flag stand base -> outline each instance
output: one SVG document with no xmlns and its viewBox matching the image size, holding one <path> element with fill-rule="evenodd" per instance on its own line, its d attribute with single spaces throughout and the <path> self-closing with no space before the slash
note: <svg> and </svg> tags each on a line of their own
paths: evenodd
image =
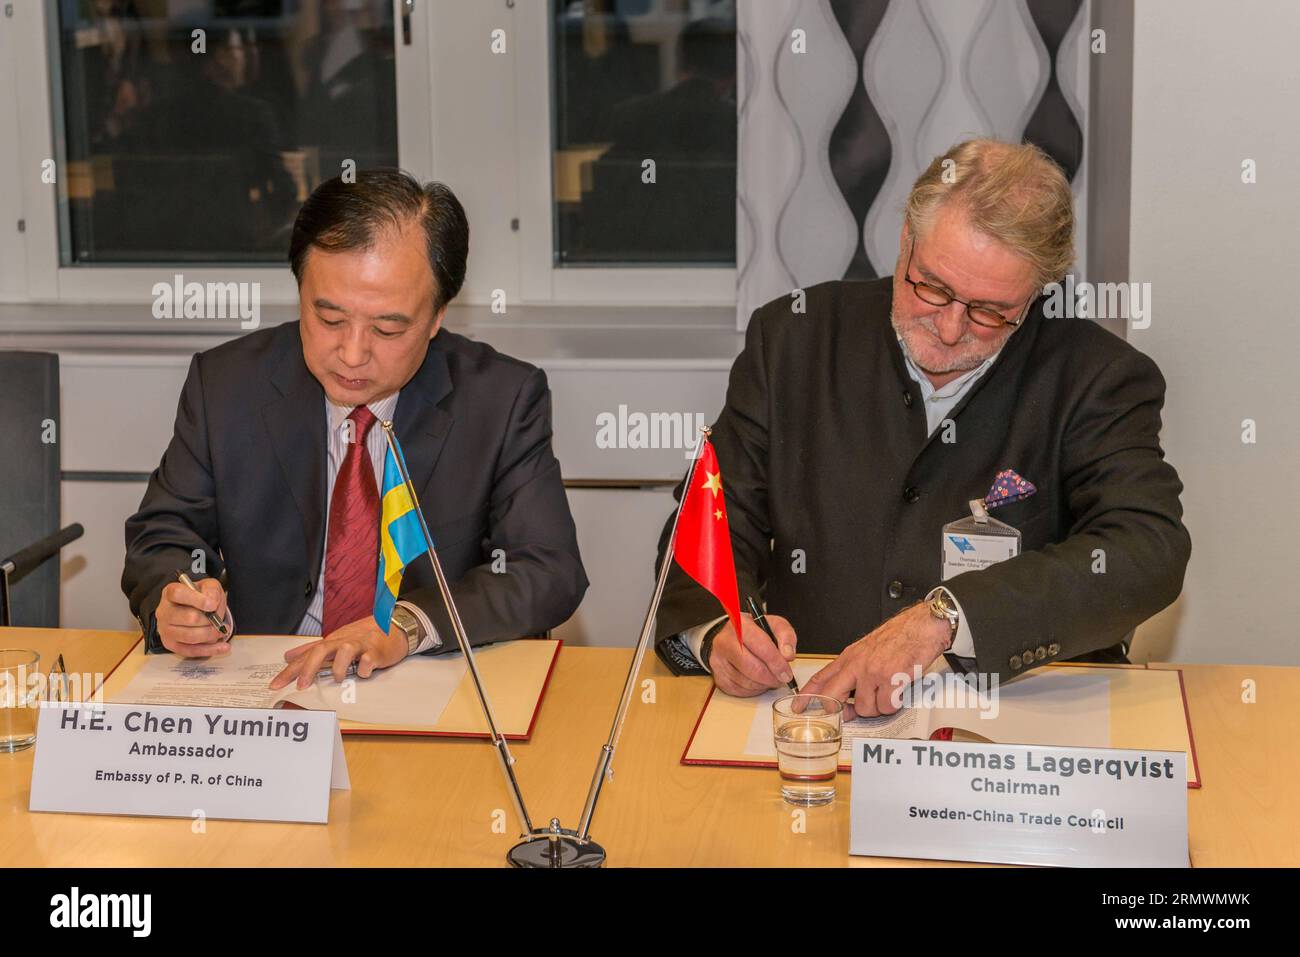
<svg viewBox="0 0 1300 957">
<path fill-rule="evenodd" d="M 591 841 L 579 842 L 575 831 L 561 828 L 558 819 L 552 819 L 550 827 L 537 829 L 533 833 L 538 837 L 518 843 L 508 852 L 507 859 L 514 868 L 531 869 L 598 868 L 604 865 L 607 853 L 601 846 Z"/>
</svg>

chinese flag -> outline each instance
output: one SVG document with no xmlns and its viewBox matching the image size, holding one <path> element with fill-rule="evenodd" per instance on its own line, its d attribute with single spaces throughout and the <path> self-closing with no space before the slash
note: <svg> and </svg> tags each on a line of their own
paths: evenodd
<svg viewBox="0 0 1300 957">
<path fill-rule="evenodd" d="M 737 636 L 741 641 L 740 608 L 737 581 L 719 465 L 711 442 L 705 438 L 699 460 L 692 474 L 691 485 L 685 491 L 675 539 L 675 560 L 684 571 L 718 600 L 726 611 Z"/>
</svg>

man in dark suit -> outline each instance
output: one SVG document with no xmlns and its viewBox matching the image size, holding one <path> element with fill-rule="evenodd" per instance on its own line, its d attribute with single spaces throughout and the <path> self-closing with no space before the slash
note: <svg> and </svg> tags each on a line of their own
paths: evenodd
<svg viewBox="0 0 1300 957">
<path fill-rule="evenodd" d="M 902 679 L 946 654 L 954 667 L 1014 678 L 1041 664 L 1064 660 L 1126 660 L 1126 636 L 1178 596 L 1191 544 L 1181 520 L 1181 484 L 1158 444 L 1165 382 L 1151 360 L 1089 319 L 1045 317 L 1039 293 L 1072 264 L 1072 194 L 1063 173 L 1037 148 L 976 139 L 953 148 L 919 177 L 908 203 L 895 273 L 871 282 L 828 282 L 807 290 L 806 315 L 784 297 L 755 310 L 713 436 L 723 481 L 741 595 L 765 596 L 779 649 L 745 616 L 742 646 L 709 595 L 674 568 L 656 621 L 657 651 L 678 674 L 709 669 L 724 692 L 747 696 L 785 684 L 795 650 L 839 655 L 802 689 L 855 701 L 849 714 L 876 715 L 898 710 L 891 698 Z M 972 499 L 1021 534 L 1019 555 L 944 579 L 941 558 L 943 526 L 972 514 Z"/>
<path fill-rule="evenodd" d="M 180 401 L 174 435 L 136 513 L 126 524 L 127 559 L 122 584 L 151 649 L 195 657 L 225 654 L 229 647 L 204 614 L 210 611 L 245 633 L 323 635 L 322 641 L 298 647 L 272 686 L 307 686 L 325 663 L 341 681 L 354 661 L 362 678 L 413 653 L 455 650 L 456 642 L 428 560 L 420 558 L 406 569 L 389 633 L 383 633 L 372 616 L 378 567 L 379 488 L 386 445 L 380 421 L 391 420 L 468 636 L 475 644 L 539 633 L 563 622 L 575 611 L 587 586 L 557 460 L 552 453 L 549 391 L 543 371 L 441 328 L 446 307 L 464 282 L 469 227 L 457 198 L 441 183 L 422 185 L 397 169 L 358 172 L 355 183 L 328 180 L 310 197 L 297 216 L 289 255 L 300 293 L 300 321 L 260 331 L 194 356 Z M 178 568 L 202 579 L 198 595 L 175 580 Z"/>
</svg>

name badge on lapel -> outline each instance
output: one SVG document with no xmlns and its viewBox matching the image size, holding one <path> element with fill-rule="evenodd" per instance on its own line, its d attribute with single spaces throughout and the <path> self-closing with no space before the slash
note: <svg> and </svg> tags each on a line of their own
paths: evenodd
<svg viewBox="0 0 1300 957">
<path fill-rule="evenodd" d="M 942 530 L 942 580 L 946 581 L 959 574 L 982 569 L 1018 555 L 1021 547 L 1021 535 L 1017 529 L 990 516 L 984 502 L 977 499 L 969 502 L 971 515 L 946 524 Z"/>
</svg>

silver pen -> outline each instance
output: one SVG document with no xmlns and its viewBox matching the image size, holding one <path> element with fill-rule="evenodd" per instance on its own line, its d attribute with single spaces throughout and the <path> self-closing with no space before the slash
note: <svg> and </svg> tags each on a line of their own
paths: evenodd
<svg viewBox="0 0 1300 957">
<path fill-rule="evenodd" d="M 230 635 L 224 621 L 212 612 L 203 612 L 209 621 L 218 631 L 224 640 L 230 640 Z M 196 585 L 183 571 L 177 569 L 176 574 L 179 581 L 195 593 L 202 594 L 202 592 Z"/>
<path fill-rule="evenodd" d="M 317 672 L 317 678 L 321 678 L 333 676 L 333 668 L 323 668 Z M 348 666 L 346 674 L 353 676 L 357 675 L 358 661 L 354 661 Z"/>
</svg>

